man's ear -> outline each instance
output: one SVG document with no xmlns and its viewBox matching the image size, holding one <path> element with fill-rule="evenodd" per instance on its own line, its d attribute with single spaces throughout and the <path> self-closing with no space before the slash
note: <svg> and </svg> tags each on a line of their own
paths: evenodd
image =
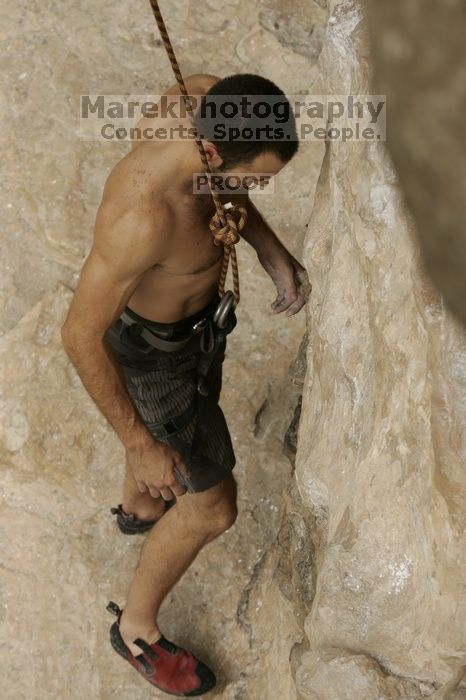
<svg viewBox="0 0 466 700">
<path fill-rule="evenodd" d="M 221 167 L 223 163 L 223 160 L 218 151 L 215 145 L 209 141 L 203 141 L 203 144 L 209 166 L 214 169 L 217 169 Z"/>
</svg>

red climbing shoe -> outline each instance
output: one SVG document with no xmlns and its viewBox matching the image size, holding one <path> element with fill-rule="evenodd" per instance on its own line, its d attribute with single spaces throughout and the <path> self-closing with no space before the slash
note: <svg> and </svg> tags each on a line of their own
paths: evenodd
<svg viewBox="0 0 466 700">
<path fill-rule="evenodd" d="M 199 696 L 211 690 L 216 685 L 216 678 L 212 670 L 189 651 L 168 640 L 163 634 L 156 642 L 149 644 L 141 638 L 134 639 L 133 643 L 141 647 L 142 653 L 134 656 L 122 638 L 119 629 L 120 618 L 123 611 L 116 603 L 110 600 L 106 609 L 116 615 L 117 619 L 110 628 L 110 641 L 115 651 L 125 659 L 150 683 L 164 692 L 174 695 L 184 697 Z"/>
<path fill-rule="evenodd" d="M 176 496 L 172 499 L 166 501 L 165 510 L 159 518 L 151 520 L 141 520 L 133 513 L 126 513 L 123 509 L 121 504 L 116 507 L 111 507 L 110 512 L 117 515 L 117 524 L 120 530 L 125 534 L 133 534 L 145 532 L 152 528 L 155 523 L 163 516 L 168 509 L 174 505 L 176 501 Z"/>
</svg>

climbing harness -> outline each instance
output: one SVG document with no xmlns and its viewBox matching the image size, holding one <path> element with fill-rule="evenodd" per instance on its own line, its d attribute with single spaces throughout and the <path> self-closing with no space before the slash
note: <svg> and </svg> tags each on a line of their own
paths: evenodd
<svg viewBox="0 0 466 700">
<path fill-rule="evenodd" d="M 138 348 L 140 352 L 147 353 L 152 352 L 154 348 L 167 352 L 173 352 L 182 349 L 190 341 L 193 336 L 202 332 L 207 324 L 207 319 L 203 318 L 192 326 L 190 334 L 181 339 L 169 339 L 169 332 L 165 333 L 164 339 L 164 332 L 159 329 L 155 332 L 130 315 L 125 309 L 119 317 L 126 326 L 134 326 L 133 332 L 135 332 L 148 343 L 149 347 L 145 348 Z"/>
<path fill-rule="evenodd" d="M 200 334 L 200 348 L 203 353 L 211 353 L 215 343 L 215 326 L 222 331 L 227 325 L 229 317 L 233 309 L 233 294 L 229 289 L 222 298 L 214 311 L 208 312 L 191 326 L 190 332 L 182 338 L 174 339 L 171 328 L 163 329 L 159 328 L 155 329 L 145 326 L 134 312 L 126 307 L 118 318 L 122 321 L 123 326 L 133 327 L 133 332 L 145 340 L 148 345 L 147 349 L 139 346 L 138 350 L 143 353 L 151 353 L 154 348 L 167 352 L 172 352 L 183 349 L 194 336 Z"/>
<path fill-rule="evenodd" d="M 214 245 L 224 244 L 224 256 L 219 281 L 219 294 L 222 298 L 225 293 L 224 288 L 229 262 L 231 255 L 235 307 L 240 301 L 239 279 L 235 245 L 240 239 L 239 231 L 243 228 L 247 220 L 247 210 L 241 206 L 230 202 L 224 205 L 212 184 L 210 176 L 208 179 L 209 187 L 216 208 L 216 212 L 210 222 L 209 227 L 214 237 Z M 209 175 L 211 174 L 210 168 L 202 141 L 199 137 L 194 118 L 191 100 L 188 94 L 185 83 L 180 70 L 178 62 L 164 23 L 157 0 L 149 0 L 161 37 L 184 101 L 192 127 L 196 136 L 196 142 L 204 168 Z"/>
</svg>

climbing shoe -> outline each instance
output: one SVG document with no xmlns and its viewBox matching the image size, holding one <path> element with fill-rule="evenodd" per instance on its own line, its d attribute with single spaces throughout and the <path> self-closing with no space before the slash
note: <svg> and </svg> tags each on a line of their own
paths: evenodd
<svg viewBox="0 0 466 700">
<path fill-rule="evenodd" d="M 210 668 L 189 651 L 175 644 L 163 635 L 155 642 L 151 644 L 140 638 L 136 638 L 133 643 L 141 648 L 142 652 L 134 656 L 125 643 L 120 633 L 119 627 L 121 615 L 124 610 L 111 600 L 105 609 L 117 616 L 117 620 L 110 627 L 110 642 L 115 651 L 130 663 L 140 675 L 153 685 L 166 693 L 182 697 L 191 697 L 201 695 L 211 690 L 216 685 L 216 677 Z"/>
<path fill-rule="evenodd" d="M 125 534 L 132 534 L 143 533 L 151 529 L 156 522 L 176 503 L 176 496 L 171 500 L 165 501 L 165 510 L 161 517 L 151 520 L 141 520 L 133 513 L 128 514 L 123 509 L 121 503 L 116 507 L 111 507 L 110 512 L 117 515 L 117 524 L 120 530 Z"/>
</svg>

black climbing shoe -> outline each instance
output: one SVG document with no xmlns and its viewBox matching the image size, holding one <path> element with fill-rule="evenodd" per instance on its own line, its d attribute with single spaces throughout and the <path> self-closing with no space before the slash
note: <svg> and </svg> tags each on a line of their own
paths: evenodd
<svg viewBox="0 0 466 700">
<path fill-rule="evenodd" d="M 161 517 L 151 520 L 141 520 L 133 513 L 127 514 L 123 509 L 121 504 L 116 507 L 111 507 L 110 512 L 117 515 L 117 524 L 122 533 L 127 534 L 132 534 L 143 533 L 151 529 L 156 522 L 174 505 L 176 501 L 176 496 L 171 500 L 164 501 L 166 502 L 165 510 Z"/>
</svg>

